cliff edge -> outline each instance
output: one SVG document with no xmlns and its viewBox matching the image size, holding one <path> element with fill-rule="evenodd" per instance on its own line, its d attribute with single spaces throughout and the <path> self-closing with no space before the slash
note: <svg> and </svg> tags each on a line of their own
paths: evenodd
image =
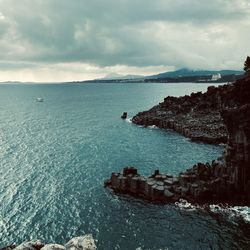
<svg viewBox="0 0 250 250">
<path fill-rule="evenodd" d="M 226 150 L 223 156 L 219 160 L 215 160 L 210 164 L 198 163 L 177 176 L 173 176 L 166 173 L 161 173 L 158 169 L 151 176 L 147 177 L 140 176 L 136 169 L 132 167 L 124 168 L 122 173 L 112 173 L 111 178 L 105 182 L 105 186 L 114 190 L 115 192 L 128 194 L 156 202 L 165 203 L 174 202 L 182 198 L 194 203 L 225 203 L 233 205 L 250 205 L 250 78 L 246 77 L 233 83 L 217 87 L 209 87 L 207 92 L 203 94 L 201 92 L 178 98 L 174 97 L 167 97 L 163 102 L 149 110 L 138 114 L 133 119 L 134 123 L 147 126 L 150 125 L 155 125 L 162 128 L 171 128 L 194 140 L 198 140 L 211 143 L 216 143 L 227 142 Z"/>
<path fill-rule="evenodd" d="M 203 93 L 202 92 L 192 93 L 190 96 L 176 97 L 169 96 L 165 98 L 163 102 L 147 111 L 141 112 L 132 118 L 132 123 L 145 126 L 150 126 L 154 125 L 160 128 L 167 129 L 172 129 L 195 141 L 199 141 L 213 144 L 226 143 L 227 141 L 228 134 L 221 114 L 222 110 L 232 108 L 238 107 L 248 102 L 249 92 L 245 92 L 245 90 L 249 91 L 249 88 L 244 85 L 249 85 L 246 79 L 241 79 L 232 84 L 227 84 L 217 87 L 212 86 L 208 87 L 207 92 Z"/>
</svg>

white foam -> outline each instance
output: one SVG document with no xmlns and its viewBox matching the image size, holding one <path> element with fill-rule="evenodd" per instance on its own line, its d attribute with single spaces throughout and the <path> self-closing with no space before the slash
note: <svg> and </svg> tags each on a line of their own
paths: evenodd
<svg viewBox="0 0 250 250">
<path fill-rule="evenodd" d="M 250 207 L 244 206 L 225 207 L 222 207 L 218 205 L 210 205 L 209 208 L 212 212 L 217 213 L 222 213 L 227 215 L 231 218 L 240 218 L 244 220 L 245 222 L 250 223 Z"/>
<path fill-rule="evenodd" d="M 157 129 L 159 128 L 155 125 L 151 125 L 153 126 L 148 126 L 148 128 L 153 129 Z"/>
<path fill-rule="evenodd" d="M 192 211 L 197 209 L 197 206 L 193 205 L 187 201 L 183 199 L 181 199 L 177 202 L 175 202 L 175 205 L 179 207 L 178 208 L 182 209 L 183 210 L 190 210 L 188 211 L 192 210 Z"/>
<path fill-rule="evenodd" d="M 132 118 L 126 118 L 125 120 L 127 121 L 125 122 L 132 123 Z"/>
<path fill-rule="evenodd" d="M 207 206 L 207 207 L 196 205 L 194 205 L 183 199 L 180 199 L 179 201 L 174 204 L 179 208 L 179 209 L 189 211 L 193 211 L 198 209 L 202 210 L 206 208 L 207 209 L 211 212 L 215 214 L 221 214 L 226 216 L 230 219 L 242 219 L 244 222 L 249 223 L 250 223 L 250 207 L 244 206 L 236 206 L 232 207 L 228 206 L 212 205 Z"/>
</svg>

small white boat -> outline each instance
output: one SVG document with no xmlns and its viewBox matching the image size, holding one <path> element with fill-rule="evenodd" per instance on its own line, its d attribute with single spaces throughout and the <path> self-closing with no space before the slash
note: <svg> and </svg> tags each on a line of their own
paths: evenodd
<svg viewBox="0 0 250 250">
<path fill-rule="evenodd" d="M 44 101 L 43 98 L 38 97 L 37 99 L 36 97 L 36 101 L 39 102 L 43 102 Z"/>
</svg>

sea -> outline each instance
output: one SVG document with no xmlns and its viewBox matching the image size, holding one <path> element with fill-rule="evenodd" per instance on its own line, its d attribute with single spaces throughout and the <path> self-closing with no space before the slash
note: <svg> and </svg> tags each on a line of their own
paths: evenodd
<svg viewBox="0 0 250 250">
<path fill-rule="evenodd" d="M 92 234 L 99 250 L 120 250 L 209 249 L 250 249 L 250 211 L 248 207 L 230 207 L 214 205 L 200 207 L 194 206 L 183 200 L 175 204 L 163 205 L 152 204 L 144 201 L 126 196 L 118 196 L 103 187 L 104 180 L 108 179 L 112 172 L 120 171 L 126 166 L 135 166 L 142 175 L 150 175 L 156 169 L 168 174 L 177 174 L 199 162 L 209 162 L 220 157 L 224 150 L 224 145 L 217 146 L 194 142 L 170 130 L 163 130 L 152 127 L 145 128 L 132 124 L 130 119 L 137 113 L 148 109 L 161 102 L 167 95 L 180 96 L 207 89 L 208 84 L 186 83 L 171 84 L 153 83 L 97 83 L 73 84 L 0 84 L 0 247 L 15 243 L 38 239 L 44 242 L 64 244 L 74 237 L 86 234 Z M 128 120 L 119 119 L 123 112 L 128 112 Z M 37 102 L 35 98 L 43 98 L 44 102 Z"/>
</svg>

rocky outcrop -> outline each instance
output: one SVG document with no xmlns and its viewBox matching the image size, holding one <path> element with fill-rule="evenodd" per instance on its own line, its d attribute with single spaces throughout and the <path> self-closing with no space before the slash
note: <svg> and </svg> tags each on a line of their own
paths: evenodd
<svg viewBox="0 0 250 250">
<path fill-rule="evenodd" d="M 155 106 L 150 110 L 138 113 L 137 115 L 133 117 L 132 122 L 139 125 L 148 126 L 154 125 L 160 128 L 168 129 L 172 129 L 195 141 L 200 141 L 213 144 L 226 143 L 228 134 L 220 112 L 226 108 L 231 108 L 240 106 L 240 105 L 248 100 L 240 98 L 244 95 L 244 79 L 242 79 L 233 84 L 228 84 L 218 87 L 210 86 L 206 93 L 193 93 L 189 96 L 177 97 L 173 97 L 169 96 L 165 98 L 163 102 Z"/>
<path fill-rule="evenodd" d="M 216 87 L 209 87 L 207 92 L 203 94 L 200 92 L 192 95 L 178 98 L 172 97 L 168 97 L 161 103 L 150 110 L 139 114 L 133 118 L 133 122 L 142 125 L 156 125 L 163 128 L 171 128 L 193 139 L 214 143 L 224 142 L 227 138 L 227 146 L 224 155 L 218 160 L 214 161 L 210 164 L 198 163 L 177 176 L 173 176 L 166 174 L 162 174 L 157 170 L 152 176 L 146 177 L 140 176 L 135 168 L 124 168 L 123 173 L 112 173 L 111 178 L 105 182 L 105 186 L 109 187 L 118 193 L 123 193 L 146 199 L 155 202 L 165 203 L 174 202 L 182 198 L 194 203 L 226 203 L 234 205 L 250 205 L 250 78 L 244 78 L 232 84 Z"/>
<path fill-rule="evenodd" d="M 65 246 L 57 244 L 45 244 L 40 241 L 35 241 L 25 242 L 17 246 L 13 245 L 0 249 L 1 250 L 9 250 L 13 249 L 18 250 L 95 250 L 97 249 L 93 238 L 92 235 L 86 235 L 84 236 L 76 237 L 70 240 Z"/>
<path fill-rule="evenodd" d="M 122 113 L 121 119 L 127 119 L 127 112 L 123 112 L 123 115 Z"/>
<path fill-rule="evenodd" d="M 39 250 L 43 248 L 44 246 L 44 244 L 40 241 L 39 240 L 35 241 L 25 242 L 19 245 L 14 248 L 16 250 Z"/>
<path fill-rule="evenodd" d="M 65 250 L 65 247 L 61 245 L 57 244 L 49 244 L 45 245 L 42 249 L 41 247 L 41 250 Z"/>
<path fill-rule="evenodd" d="M 72 239 L 65 245 L 66 249 L 67 250 L 95 250 L 96 248 L 96 246 L 94 240 L 91 235 L 86 235 L 82 237 L 77 237 Z"/>
<path fill-rule="evenodd" d="M 207 203 L 218 203 L 225 202 L 233 204 L 238 204 L 242 202 L 239 199 L 239 194 L 233 183 L 230 179 L 230 173 L 223 163 L 218 161 L 213 161 L 212 165 L 208 163 L 205 164 L 199 163 L 177 176 L 173 176 L 166 173 L 160 173 L 158 169 L 155 173 L 148 177 L 141 176 L 134 167 L 128 167 L 124 168 L 122 173 L 112 173 L 111 178 L 105 182 L 105 186 L 114 190 L 114 192 L 119 193 L 127 194 L 154 202 L 159 203 L 172 203 L 182 199 L 188 200 L 189 202 L 202 204 Z M 233 193 L 235 196 L 231 197 Z"/>
</svg>

